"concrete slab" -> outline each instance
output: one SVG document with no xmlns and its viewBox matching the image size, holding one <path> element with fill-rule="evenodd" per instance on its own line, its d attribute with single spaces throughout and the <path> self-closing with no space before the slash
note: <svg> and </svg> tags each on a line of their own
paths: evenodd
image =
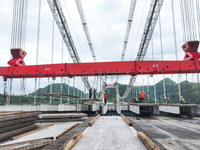
<svg viewBox="0 0 200 150">
<path fill-rule="evenodd" d="M 39 131 L 23 137 L 15 140 L 9 141 L 5 143 L 1 144 L 2 145 L 12 144 L 14 143 L 23 142 L 27 141 L 40 139 L 47 138 L 53 138 L 55 140 L 58 135 L 73 125 L 77 123 L 78 122 L 69 122 L 65 123 L 55 123 L 54 125 Z"/>
<path fill-rule="evenodd" d="M 58 113 L 54 114 L 43 114 L 39 115 L 40 120 L 41 119 L 56 118 L 74 118 L 87 117 L 87 114 L 81 113 Z"/>
<path fill-rule="evenodd" d="M 62 104 L 54 105 L 42 104 L 40 105 L 1 105 L 0 107 L 0 111 L 2 112 L 6 112 L 21 111 L 74 111 L 76 110 L 76 106 L 74 105 Z"/>
<path fill-rule="evenodd" d="M 82 139 L 71 149 L 74 150 L 86 149 L 95 150 L 135 150 L 143 150 L 147 149 L 144 146 L 137 137 L 137 133 L 135 129 L 133 127 L 129 127 L 125 122 L 120 116 L 101 116 L 97 121 L 92 127 L 88 128 L 83 132 L 83 136 Z"/>
</svg>

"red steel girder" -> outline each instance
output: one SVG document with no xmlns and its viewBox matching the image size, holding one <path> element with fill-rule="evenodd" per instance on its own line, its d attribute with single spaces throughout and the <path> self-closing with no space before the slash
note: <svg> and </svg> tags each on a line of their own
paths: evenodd
<svg viewBox="0 0 200 150">
<path fill-rule="evenodd" d="M 43 65 L 21 66 L 0 67 L 0 76 L 3 76 L 5 81 L 8 78 L 19 78 L 52 77 L 59 77 L 66 76 L 70 77 L 79 76 L 98 76 L 103 75 L 101 76 L 108 75 L 131 75 L 133 76 L 141 74 L 151 74 L 149 75 L 158 74 L 167 74 L 190 73 L 199 73 L 200 71 L 200 61 L 198 60 L 192 60 L 188 61 L 133 61 L 115 62 L 111 62 L 79 63 L 75 63 L 53 64 Z"/>
</svg>

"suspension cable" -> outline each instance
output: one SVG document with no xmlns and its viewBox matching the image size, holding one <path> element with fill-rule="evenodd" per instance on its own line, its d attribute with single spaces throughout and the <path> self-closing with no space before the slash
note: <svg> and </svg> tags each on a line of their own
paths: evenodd
<svg viewBox="0 0 200 150">
<path fill-rule="evenodd" d="M 40 35 L 40 24 L 41 10 L 41 0 L 39 0 L 38 16 L 38 21 L 37 26 L 38 24 L 37 35 L 37 40 L 36 55 L 36 66 L 38 64 L 39 50 Z M 35 78 L 35 87 L 34 100 L 34 104 L 35 106 L 37 99 L 36 101 L 36 96 L 37 82 L 37 78 Z"/>
<path fill-rule="evenodd" d="M 157 103 L 156 90 L 155 79 L 155 75 L 153 76 L 154 82 L 154 97 L 155 105 Z M 153 41 L 153 37 L 151 38 L 151 42 L 152 56 L 152 62 L 154 59 L 154 54 Z"/>
<path fill-rule="evenodd" d="M 161 56 L 162 62 L 164 60 L 163 55 L 163 50 L 162 37 L 162 33 L 161 20 L 159 15 L 159 26 L 160 36 L 160 40 L 161 52 Z M 163 89 L 164 93 L 164 100 L 166 100 L 166 90 L 165 79 L 165 75 L 163 75 L 163 87 L 164 91 Z"/>
<path fill-rule="evenodd" d="M 67 94 L 69 95 L 70 93 L 70 84 L 69 86 L 70 82 L 70 78 L 68 78 L 68 90 Z M 68 98 L 68 105 L 69 103 L 69 97 Z"/>
<path fill-rule="evenodd" d="M 178 60 L 178 54 L 177 47 L 176 32 L 176 28 L 175 24 L 176 26 L 175 21 L 174 8 L 174 4 L 173 0 L 171 0 L 172 14 L 173 28 L 173 33 L 174 37 L 173 35 L 174 39 L 175 53 L 176 60 Z M 180 101 L 181 92 L 180 81 L 179 83 L 180 79 L 179 75 L 177 75 L 178 81 L 178 85 L 179 99 Z"/>
<path fill-rule="evenodd" d="M 73 77 L 73 96 L 75 96 L 75 77 Z M 73 105 L 75 102 L 75 98 L 73 98 Z"/>
<path fill-rule="evenodd" d="M 12 89 L 12 85 L 13 79 L 11 77 L 10 82 L 10 92 L 8 102 L 7 104 L 10 104 L 11 102 Z"/>
<path fill-rule="evenodd" d="M 200 11 L 199 0 L 196 0 L 196 11 L 197 19 L 198 31 L 199 35 L 198 33 L 199 37 L 199 41 L 200 39 Z"/>
<path fill-rule="evenodd" d="M 7 82 L 5 80 L 4 85 L 4 94 L 3 96 L 6 100 L 8 95 L 7 90 Z"/>
<path fill-rule="evenodd" d="M 121 57 L 121 61 L 125 60 L 124 59 L 125 54 L 126 50 L 129 37 L 129 35 L 132 24 L 133 17 L 134 13 L 137 0 L 131 0 L 131 3 L 129 13 L 127 25 L 126 32 L 124 40 L 124 43 Z"/>
<path fill-rule="evenodd" d="M 80 0 L 76 0 L 76 3 L 79 14 L 82 22 L 83 28 L 83 29 L 85 32 L 86 37 L 89 45 L 90 50 L 92 54 L 93 60 L 95 63 L 97 61 L 93 46 L 90 35 L 89 31 L 85 17 L 83 10 L 82 5 Z"/>
<path fill-rule="evenodd" d="M 11 41 L 11 48 L 25 48 L 26 34 L 27 17 L 27 12 L 28 0 L 14 0 L 13 7 L 13 19 L 12 24 Z"/>
<path fill-rule="evenodd" d="M 60 90 L 61 95 L 63 91 L 63 77 L 61 75 L 61 81 Z M 60 104 L 62 104 L 62 95 L 60 98 Z"/>
<path fill-rule="evenodd" d="M 53 60 L 54 48 L 54 19 L 53 17 L 52 28 L 52 46 L 51 59 L 51 64 L 53 64 Z M 54 80 L 55 79 L 51 79 L 50 93 L 52 94 L 52 85 L 53 87 L 52 80 L 53 80 L 53 84 L 54 82 Z M 52 102 L 52 96 L 50 96 L 50 105 Z"/>
<path fill-rule="evenodd" d="M 63 48 L 64 50 L 63 45 L 64 45 L 63 42 L 64 43 L 62 39 L 62 48 L 61 51 L 62 49 L 61 56 L 61 63 L 63 63 Z M 61 75 L 61 80 L 60 93 L 62 93 L 63 87 L 63 77 Z M 60 104 L 62 104 L 62 95 L 60 98 Z"/>
</svg>

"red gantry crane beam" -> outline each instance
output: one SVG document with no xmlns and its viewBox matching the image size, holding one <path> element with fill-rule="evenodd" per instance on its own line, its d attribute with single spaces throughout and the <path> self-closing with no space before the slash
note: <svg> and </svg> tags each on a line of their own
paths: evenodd
<svg viewBox="0 0 200 150">
<path fill-rule="evenodd" d="M 3 76 L 5 81 L 9 78 L 19 78 L 52 77 L 61 77 L 65 76 L 69 77 L 80 76 L 84 77 L 85 76 L 93 76 L 116 75 L 131 75 L 133 76 L 141 74 L 167 74 L 190 73 L 200 73 L 200 54 L 197 50 L 199 45 L 199 41 L 190 41 L 183 45 L 182 47 L 185 52 L 185 56 L 183 61 L 135 61 L 113 62 L 105 62 L 83 63 L 71 63 L 55 64 L 41 65 L 25 66 L 25 64 L 18 64 L 22 66 L 11 65 L 10 67 L 0 67 L 0 76 Z M 24 59 L 21 56 L 20 59 Z"/>
<path fill-rule="evenodd" d="M 60 77 L 65 76 L 69 77 L 80 76 L 84 76 L 117 75 L 131 75 L 133 76 L 141 74 L 167 74 L 190 73 L 199 73 L 200 71 L 200 61 L 198 60 L 192 60 L 188 61 L 184 60 L 185 61 L 135 61 L 113 62 L 109 62 L 87 63 L 74 63 L 52 64 L 44 65 L 22 66 L 16 66 L 4 67 L 0 67 L 0 76 L 3 76 L 5 81 L 8 78 L 25 78 L 46 77 Z"/>
</svg>

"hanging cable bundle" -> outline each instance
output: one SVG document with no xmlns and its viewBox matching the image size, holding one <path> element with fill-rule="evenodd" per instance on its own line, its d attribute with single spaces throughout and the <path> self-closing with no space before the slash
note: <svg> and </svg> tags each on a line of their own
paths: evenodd
<svg viewBox="0 0 200 150">
<path fill-rule="evenodd" d="M 188 41 L 188 40 L 192 41 L 190 40 L 196 40 L 197 38 L 196 26 L 196 22 L 195 15 L 199 16 L 199 14 L 195 14 L 194 9 L 194 5 L 193 0 L 180 0 L 180 5 L 181 15 L 182 13 L 181 17 L 182 25 L 183 34 L 183 38 L 184 42 Z"/>
<path fill-rule="evenodd" d="M 14 0 L 13 11 L 13 19 L 12 26 L 11 43 L 11 48 L 25 48 L 26 34 L 27 15 L 27 6 L 28 0 Z"/>
</svg>

